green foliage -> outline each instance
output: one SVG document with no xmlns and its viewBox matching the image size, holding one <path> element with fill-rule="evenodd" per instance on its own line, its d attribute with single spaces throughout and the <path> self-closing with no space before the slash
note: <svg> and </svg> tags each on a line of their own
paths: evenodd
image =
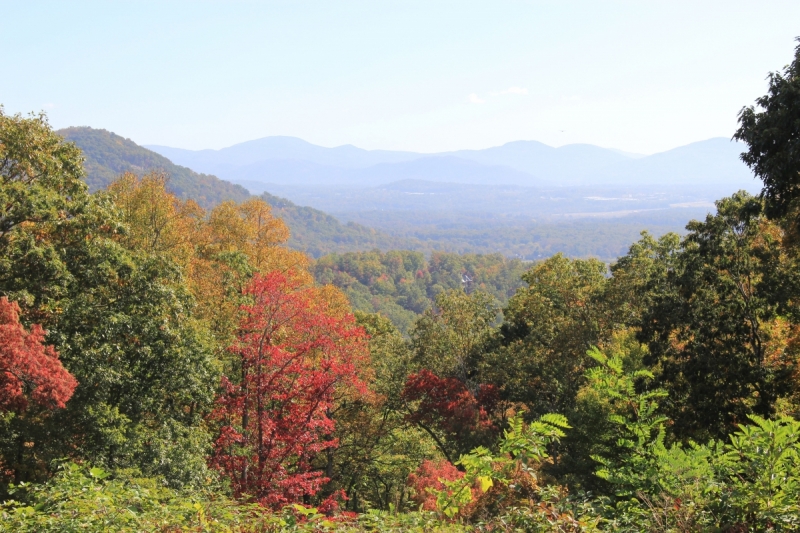
<svg viewBox="0 0 800 533">
<path fill-rule="evenodd" d="M 626 254 L 618 258 L 610 268 L 612 275 L 603 297 L 606 305 L 615 323 L 637 328 L 642 326 L 643 315 L 653 310 L 661 302 L 667 300 L 667 296 L 676 290 L 669 280 L 669 274 L 676 270 L 681 248 L 681 237 L 675 233 L 668 233 L 657 239 L 647 232 L 642 232 L 639 240 L 631 245 Z"/>
<path fill-rule="evenodd" d="M 497 319 L 499 311 L 492 296 L 481 291 L 476 291 L 469 295 L 460 290 L 448 290 L 438 294 L 435 298 L 435 308 L 427 310 L 419 317 L 410 331 L 411 343 L 417 368 L 426 368 L 441 377 L 455 377 L 472 389 L 478 385 L 476 372 L 480 365 L 482 357 L 492 340 L 495 332 L 494 324 Z"/>
<path fill-rule="evenodd" d="M 53 222 L 74 215 L 86 198 L 86 188 L 81 179 L 83 175 L 80 152 L 74 144 L 65 142 L 52 132 L 44 114 L 30 116 L 25 118 L 20 115 L 7 116 L 0 105 L 0 198 L 0 251 L 4 252 L 10 241 L 12 231 L 23 224 Z"/>
<path fill-rule="evenodd" d="M 668 249 L 660 253 L 646 237 L 641 246 L 655 251 L 652 264 L 636 258 L 636 249 L 613 272 L 622 279 L 643 279 L 631 293 L 631 298 L 646 302 L 644 309 L 631 325 L 642 327 L 638 338 L 649 345 L 650 354 L 645 363 L 659 371 L 658 382 L 670 392 L 667 412 L 675 422 L 675 432 L 683 439 L 723 438 L 751 413 L 767 416 L 773 413 L 777 400 L 790 394 L 796 357 L 784 348 L 791 333 L 785 321 L 787 314 L 794 313 L 792 303 L 800 292 L 796 263 L 781 247 L 782 230 L 761 215 L 762 202 L 743 191 L 717 202 L 717 214 L 708 216 L 704 222 L 693 221 L 687 227 L 690 231 L 676 252 L 668 242 Z"/>
<path fill-rule="evenodd" d="M 243 201 L 250 197 L 249 193 L 242 187 L 217 178 L 211 175 L 199 174 L 185 167 L 176 165 L 163 156 L 137 145 L 132 141 L 105 130 L 86 127 L 71 127 L 55 132 L 80 148 L 85 159 L 86 180 L 91 191 L 97 191 L 105 188 L 126 171 L 139 175 L 156 170 L 166 173 L 169 177 L 168 188 L 180 198 L 194 200 L 203 207 L 208 208 L 227 200 Z"/>
<path fill-rule="evenodd" d="M 65 449 L 101 465 L 122 466 L 138 464 L 148 472 L 165 474 L 171 483 L 186 483 L 203 474 L 207 442 L 201 417 L 205 406 L 210 405 L 216 373 L 206 332 L 192 317 L 192 301 L 175 266 L 162 260 L 132 255 L 110 240 L 100 238 L 80 241 L 61 254 L 49 256 L 60 263 L 60 277 L 41 280 L 35 275 L 49 266 L 28 263 L 27 276 L 17 274 L 6 278 L 1 288 L 12 294 L 33 296 L 32 314 L 48 312 L 48 303 L 58 310 L 43 321 L 49 330 L 48 341 L 58 348 L 65 366 L 80 383 L 68 406 L 45 420 L 16 418 L 1 439 L 3 456 L 21 458 L 12 463 L 19 472 L 31 461 L 42 464 L 63 454 Z M 53 284 L 58 288 L 57 298 L 49 298 Z M 35 448 L 23 448 L 26 442 L 34 443 Z"/>
<path fill-rule="evenodd" d="M 587 371 L 588 387 L 592 388 L 600 397 L 607 399 L 610 406 L 609 420 L 618 427 L 614 445 L 617 450 L 611 458 L 598 456 L 593 457 L 601 466 L 596 475 L 614 484 L 618 496 L 627 497 L 642 489 L 650 491 L 658 481 L 658 472 L 655 466 L 655 459 L 665 451 L 664 441 L 666 417 L 658 413 L 658 400 L 667 396 L 665 391 L 658 389 L 637 393 L 636 388 L 637 381 L 652 380 L 653 374 L 647 370 L 625 372 L 622 358 L 618 356 L 610 358 L 594 347 L 589 354 L 599 365 Z"/>
<path fill-rule="evenodd" d="M 372 390 L 384 399 L 386 407 L 392 409 L 399 409 L 402 403 L 401 396 L 407 375 L 414 369 L 413 353 L 409 344 L 400 332 L 390 320 L 384 316 L 379 314 L 356 311 L 355 314 L 358 324 L 363 327 L 370 338 L 370 351 L 375 379 L 372 386 Z"/>
<path fill-rule="evenodd" d="M 435 252 L 427 261 L 422 253 L 396 250 L 385 253 L 376 250 L 369 252 L 356 252 L 329 255 L 320 258 L 312 265 L 312 272 L 319 283 L 330 283 L 343 290 L 356 310 L 372 313 L 380 313 L 391 319 L 401 332 L 408 333 L 419 314 L 432 307 L 434 298 L 444 290 L 463 289 L 467 292 L 482 291 L 488 293 L 500 303 L 505 303 L 523 283 L 520 278 L 525 269 L 523 263 L 517 260 L 510 260 L 498 255 L 463 255 Z"/>
<path fill-rule="evenodd" d="M 564 430 L 570 428 L 565 417 L 555 414 L 548 414 L 529 424 L 525 423 L 522 415 L 513 416 L 497 447 L 497 455 L 483 447 L 479 447 L 467 454 L 462 455 L 456 464 L 463 468 L 464 474 L 461 478 L 450 481 L 440 480 L 444 486 L 441 490 L 429 489 L 436 497 L 437 510 L 445 517 L 452 518 L 459 516 L 483 516 L 487 521 L 487 527 L 503 524 L 512 524 L 524 527 L 524 531 L 587 531 L 593 529 L 593 521 L 576 519 L 574 513 L 579 507 L 563 498 L 558 487 L 543 484 L 539 471 L 541 464 L 549 459 L 547 448 L 565 436 Z"/>
<path fill-rule="evenodd" d="M 219 488 L 212 485 L 188 493 L 162 487 L 155 479 L 137 477 L 119 473 L 113 474 L 96 467 L 90 468 L 68 463 L 47 483 L 38 485 L 22 484 L 13 487 L 13 499 L 0 504 L 0 532 L 30 533 L 173 532 L 291 532 L 346 532 L 383 531 L 387 532 L 424 531 L 459 532 L 471 529 L 464 526 L 444 523 L 431 513 L 390 514 L 373 511 L 351 520 L 333 520 L 311 507 L 292 505 L 277 513 L 272 513 L 257 505 L 238 502 L 219 494 Z"/>
<path fill-rule="evenodd" d="M 336 421 L 336 435 L 339 439 L 339 446 L 332 454 L 330 475 L 333 485 L 346 487 L 349 499 L 345 504 L 346 509 L 356 511 L 368 509 L 399 510 L 407 508 L 409 491 L 405 481 L 423 460 L 438 456 L 434 444 L 421 430 L 407 424 L 404 418 L 401 394 L 412 365 L 412 354 L 406 341 L 388 319 L 380 315 L 356 312 L 356 319 L 370 337 L 369 343 L 374 376 L 371 388 L 375 395 L 373 398 L 345 402 L 334 414 Z"/>
<path fill-rule="evenodd" d="M 786 416 L 774 421 L 751 415 L 751 425 L 743 425 L 729 437 L 730 443 L 712 441 L 704 445 L 696 444 L 664 446 L 666 418 L 659 413 L 658 400 L 666 396 L 663 390 L 637 392 L 636 383 L 653 378 L 646 370 L 625 371 L 620 357 L 608 357 L 596 349 L 591 354 L 601 365 L 588 372 L 589 386 L 613 405 L 608 418 L 619 427 L 615 449 L 605 455 L 595 457 L 600 466 L 597 475 L 611 482 L 615 489 L 615 498 L 600 500 L 606 502 L 605 518 L 607 526 L 614 530 L 637 531 L 647 530 L 670 531 L 703 530 L 791 531 L 799 527 L 798 499 L 800 493 L 800 423 Z"/>
<path fill-rule="evenodd" d="M 763 195 L 767 202 L 767 213 L 772 217 L 778 218 L 796 210 L 795 200 L 800 196 L 800 159 L 797 155 L 800 148 L 800 140 L 797 136 L 797 128 L 800 121 L 800 44 L 795 49 L 795 56 L 793 62 L 785 68 L 783 73 L 776 72 L 770 73 L 768 93 L 756 100 L 758 110 L 752 106 L 743 108 L 739 115 L 740 127 L 733 137 L 748 144 L 749 150 L 741 155 L 742 159 L 764 183 Z"/>
<path fill-rule="evenodd" d="M 0 195 L 15 196 L 10 215 L 17 216 L 19 206 L 35 206 L 5 233 L 0 256 L 0 293 L 21 304 L 24 320 L 42 324 L 48 333 L 47 342 L 56 348 L 66 369 L 78 380 L 78 386 L 66 408 L 52 413 L 32 412 L 2 420 L 0 432 L 0 455 L 4 476 L 11 475 L 17 482 L 46 478 L 51 460 L 66 456 L 88 459 L 104 467 L 137 466 L 147 473 L 164 475 L 166 482 L 178 486 L 203 478 L 209 437 L 203 423 L 204 408 L 212 401 L 217 372 L 211 352 L 211 339 L 204 327 L 193 318 L 193 302 L 180 269 L 167 259 L 124 248 L 119 241 L 125 229 L 118 211 L 106 194 L 89 195 L 80 179 L 80 152 L 51 131 L 43 117 L 28 118 L 3 116 L 3 147 L 8 151 L 8 178 L 0 184 Z"/>
<path fill-rule="evenodd" d="M 524 403 L 531 413 L 566 412 L 574 402 L 583 380 L 583 374 L 590 360 L 585 354 L 589 347 L 599 343 L 610 335 L 603 305 L 600 300 L 607 282 L 607 266 L 596 260 L 572 260 L 558 254 L 532 267 L 522 278 L 530 285 L 521 289 L 511 298 L 504 312 L 504 322 L 500 328 L 502 346 L 488 356 L 485 364 L 489 381 L 500 386 L 509 401 Z"/>
<path fill-rule="evenodd" d="M 723 456 L 718 459 L 720 472 L 728 481 L 723 502 L 731 511 L 730 522 L 735 523 L 746 523 L 753 526 L 752 530 L 765 530 L 771 526 L 780 530 L 792 530 L 800 527 L 800 440 L 800 422 L 786 417 L 771 421 L 754 415 L 750 417 L 753 424 L 743 426 L 730 437 L 730 444 L 725 446 Z"/>
</svg>

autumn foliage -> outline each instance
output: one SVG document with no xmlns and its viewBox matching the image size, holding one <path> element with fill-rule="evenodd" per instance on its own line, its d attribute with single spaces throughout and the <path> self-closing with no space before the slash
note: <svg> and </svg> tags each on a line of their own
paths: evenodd
<svg viewBox="0 0 800 533">
<path fill-rule="evenodd" d="M 19 307 L 15 302 L 11 302 L 3 296 L 0 300 L 0 411 L 23 410 L 27 407 L 30 401 L 47 408 L 63 408 L 72 395 L 77 385 L 75 378 L 64 369 L 54 348 L 43 344 L 45 333 L 41 326 L 34 324 L 27 333 L 19 321 Z"/>
<path fill-rule="evenodd" d="M 309 282 L 310 277 L 304 269 L 308 259 L 301 253 L 282 246 L 289 237 L 289 232 L 283 221 L 272 216 L 270 205 L 260 199 L 252 198 L 240 204 L 231 201 L 223 202 L 207 212 L 192 200 L 181 200 L 167 190 L 167 176 L 153 172 L 142 177 L 127 173 L 109 187 L 128 230 L 122 239 L 125 245 L 133 249 L 150 251 L 170 258 L 184 270 L 189 287 L 198 304 L 195 315 L 206 321 L 216 337 L 226 343 L 231 340 L 238 324 L 239 297 L 251 271 L 266 272 L 274 270 L 295 275 Z"/>
<path fill-rule="evenodd" d="M 448 461 L 442 459 L 436 461 L 428 460 L 424 460 L 418 468 L 408 476 L 408 484 L 413 490 L 412 498 L 416 505 L 421 507 L 426 510 L 433 511 L 437 509 L 436 504 L 436 495 L 430 489 L 441 491 L 445 489 L 444 481 L 452 481 L 460 479 L 464 477 L 464 473 L 458 470 L 453 464 Z"/>
<path fill-rule="evenodd" d="M 237 341 L 229 350 L 239 359 L 240 375 L 223 377 L 222 390 L 210 419 L 222 425 L 210 464 L 228 477 L 237 496 L 245 494 L 266 505 L 278 508 L 283 504 L 301 501 L 304 496 L 316 494 L 327 480 L 324 474 L 314 463 L 321 453 L 338 445 L 333 437 L 334 423 L 330 415 L 338 397 L 348 392 L 366 393 L 366 387 L 358 373 L 369 365 L 366 336 L 362 328 L 356 326 L 352 315 L 332 312 L 327 299 L 320 297 L 320 289 L 302 286 L 295 276 L 274 272 L 263 275 L 257 274 L 244 292 L 253 302 L 243 307 L 244 316 Z"/>
<path fill-rule="evenodd" d="M 477 394 L 473 394 L 462 381 L 451 377 L 441 377 L 426 369 L 409 375 L 402 393 L 402 399 L 410 408 L 406 418 L 410 422 L 416 424 L 432 434 L 437 431 L 443 434 L 444 438 L 451 441 L 465 441 L 476 442 L 489 435 L 496 429 L 489 415 L 496 402 L 496 388 L 490 384 L 480 387 Z M 447 454 L 445 447 L 442 442 L 443 451 Z"/>
</svg>

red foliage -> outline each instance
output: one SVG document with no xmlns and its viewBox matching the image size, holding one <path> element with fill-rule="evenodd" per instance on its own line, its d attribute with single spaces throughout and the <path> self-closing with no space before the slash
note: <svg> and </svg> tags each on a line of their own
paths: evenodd
<svg viewBox="0 0 800 533">
<path fill-rule="evenodd" d="M 19 307 L 15 302 L 11 302 L 3 296 L 0 300 L 0 411 L 17 410 L 24 410 L 30 401 L 48 408 L 63 408 L 72 395 L 78 383 L 75 378 L 64 369 L 58 358 L 58 354 L 53 347 L 43 345 L 45 331 L 38 325 L 32 325 L 29 334 L 19 322 Z"/>
<path fill-rule="evenodd" d="M 488 416 L 486 407 L 482 405 L 460 380 L 453 378 L 442 378 L 425 369 L 417 373 L 409 375 L 402 394 L 403 399 L 407 402 L 419 402 L 415 411 L 406 416 L 409 421 L 431 427 L 438 427 L 451 437 L 457 440 L 464 438 L 468 435 L 493 430 L 494 426 Z M 479 392 L 478 396 L 492 404 L 496 403 L 496 389 L 490 386 L 484 386 Z"/>
<path fill-rule="evenodd" d="M 331 516 L 340 514 L 339 509 L 339 501 L 347 501 L 348 499 L 344 490 L 341 489 L 336 491 L 319 504 L 317 507 L 318 512 Z"/>
<path fill-rule="evenodd" d="M 496 410 L 500 401 L 500 395 L 498 387 L 492 384 L 485 384 L 480 386 L 476 399 L 478 403 L 485 412 L 491 413 Z"/>
<path fill-rule="evenodd" d="M 300 501 L 304 495 L 314 495 L 327 480 L 321 472 L 313 470 L 311 462 L 321 452 L 338 444 L 332 437 L 334 423 L 329 414 L 338 393 L 345 389 L 367 393 L 357 371 L 369 363 L 366 336 L 362 328 L 356 326 L 352 315 L 336 317 L 314 289 L 301 287 L 299 283 L 280 273 L 274 272 L 263 276 L 257 275 L 245 291 L 255 302 L 242 308 L 245 313 L 237 343 L 229 350 L 239 357 L 241 375 L 234 381 L 223 377 L 223 390 L 211 417 L 223 425 L 210 464 L 229 477 L 237 497 L 245 493 L 264 505 L 275 507 Z"/>
<path fill-rule="evenodd" d="M 422 505 L 423 509 L 431 511 L 436 510 L 436 497 L 427 489 L 443 490 L 445 487 L 441 480 L 452 481 L 462 478 L 464 473 L 459 471 L 456 467 L 446 460 L 435 461 L 425 460 L 417 469 L 416 471 L 409 474 L 407 484 L 414 489 L 413 499 L 417 505 Z"/>
</svg>

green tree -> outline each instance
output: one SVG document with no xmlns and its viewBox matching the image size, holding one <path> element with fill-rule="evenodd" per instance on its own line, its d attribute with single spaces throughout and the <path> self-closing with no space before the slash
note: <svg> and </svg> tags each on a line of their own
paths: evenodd
<svg viewBox="0 0 800 533">
<path fill-rule="evenodd" d="M 406 483 L 409 474 L 424 460 L 438 456 L 435 446 L 422 431 L 405 421 L 401 392 L 412 367 L 412 355 L 407 342 L 389 320 L 381 315 L 356 312 L 356 319 L 370 337 L 369 345 L 374 376 L 370 389 L 374 394 L 367 397 L 351 398 L 342 402 L 333 414 L 336 421 L 336 436 L 339 440 L 339 447 L 331 452 L 331 460 L 326 466 L 330 467 L 326 474 L 331 480 L 327 492 L 343 489 L 348 497 L 346 508 L 353 511 L 362 511 L 366 508 L 381 509 L 402 509 L 409 505 L 409 492 Z"/>
<path fill-rule="evenodd" d="M 523 277 L 530 287 L 518 290 L 504 311 L 505 321 L 501 328 L 502 345 L 487 358 L 486 367 L 490 382 L 497 384 L 508 401 L 524 403 L 532 414 L 564 413 L 573 405 L 577 393 L 583 382 L 583 374 L 589 363 L 586 353 L 590 346 L 599 344 L 610 335 L 609 323 L 604 313 L 602 297 L 607 281 L 607 266 L 598 260 L 572 260 L 558 254 L 530 269 Z"/>
<path fill-rule="evenodd" d="M 26 118 L 20 115 L 8 116 L 0 105 L 0 191 L 0 252 L 10 245 L 13 230 L 23 224 L 52 222 L 74 216 L 87 196 L 87 188 L 83 181 L 82 161 L 80 151 L 74 144 L 65 142 L 52 132 L 44 114 L 32 115 Z"/>
<path fill-rule="evenodd" d="M 659 303 L 667 299 L 665 295 L 676 289 L 669 281 L 669 274 L 676 270 L 681 248 L 681 237 L 674 233 L 668 233 L 657 239 L 647 232 L 642 232 L 640 240 L 631 245 L 627 254 L 619 258 L 610 268 L 612 275 L 602 297 L 604 306 L 615 324 L 625 327 L 641 328 L 644 315 L 650 313 L 649 319 L 653 315 L 652 311 Z"/>
<path fill-rule="evenodd" d="M 733 138 L 748 143 L 749 149 L 740 157 L 764 183 L 762 194 L 766 200 L 766 214 L 777 219 L 791 212 L 796 216 L 796 201 L 800 194 L 800 103 L 800 44 L 795 49 L 794 61 L 782 72 L 773 72 L 768 75 L 769 84 L 768 93 L 756 100 L 756 105 L 743 108 L 739 115 L 739 128 Z"/>
<path fill-rule="evenodd" d="M 170 260 L 127 249 L 120 243 L 126 229 L 116 208 L 107 194 L 89 195 L 81 179 L 81 153 L 52 132 L 44 116 L 29 118 L 3 116 L 0 141 L 5 163 L 0 190 L 7 222 L 0 246 L 0 294 L 20 303 L 23 321 L 39 323 L 48 331 L 46 341 L 59 352 L 64 366 L 80 383 L 66 408 L 46 417 L 17 417 L 6 421 L 0 433 L 0 453 L 4 463 L 13 465 L 22 478 L 34 479 L 47 475 L 52 460 L 66 456 L 90 460 L 108 467 L 137 467 L 146 472 L 163 474 L 169 483 L 180 484 L 198 480 L 203 474 L 208 436 L 203 427 L 202 415 L 212 398 L 216 372 L 206 329 L 193 318 L 193 300 L 186 288 L 181 270 Z"/>
<path fill-rule="evenodd" d="M 643 292 L 651 302 L 642 317 L 640 339 L 649 345 L 650 354 L 645 363 L 659 371 L 659 383 L 670 392 L 670 400 L 665 406 L 675 423 L 674 432 L 683 438 L 724 437 L 752 413 L 768 416 L 773 413 L 777 399 L 791 394 L 796 361 L 790 350 L 786 350 L 787 332 L 786 315 L 792 313 L 792 302 L 798 286 L 797 269 L 781 247 L 782 230 L 761 216 L 762 202 L 743 191 L 732 196 L 717 202 L 717 214 L 708 216 L 704 222 L 693 221 L 686 227 L 690 231 L 671 267 L 659 270 L 666 275 Z"/>
<path fill-rule="evenodd" d="M 440 293 L 436 298 L 436 306 L 419 317 L 411 330 L 411 342 L 417 368 L 425 368 L 442 377 L 454 377 L 474 390 L 480 380 L 477 374 L 483 357 L 492 341 L 499 310 L 493 297 L 485 292 L 477 291 L 469 295 L 460 290 L 455 289 Z"/>
</svg>

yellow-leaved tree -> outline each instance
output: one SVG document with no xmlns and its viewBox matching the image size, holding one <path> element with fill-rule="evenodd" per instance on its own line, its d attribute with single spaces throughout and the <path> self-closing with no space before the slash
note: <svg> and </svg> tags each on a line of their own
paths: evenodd
<svg viewBox="0 0 800 533">
<path fill-rule="evenodd" d="M 234 336 L 238 325 L 242 290 L 254 273 L 277 271 L 296 277 L 304 284 L 313 284 L 313 277 L 307 272 L 308 261 L 305 255 L 284 246 L 289 236 L 289 231 L 283 221 L 273 216 L 269 204 L 255 197 L 240 204 L 230 201 L 220 204 L 207 213 L 195 201 L 179 199 L 167 190 L 167 175 L 155 172 L 140 177 L 130 173 L 124 174 L 108 188 L 129 230 L 121 239 L 128 248 L 165 256 L 181 267 L 197 303 L 196 316 L 206 322 L 220 346 L 226 346 Z M 319 293 L 339 308 L 347 304 L 340 293 L 332 294 L 330 289 L 322 288 Z"/>
</svg>

